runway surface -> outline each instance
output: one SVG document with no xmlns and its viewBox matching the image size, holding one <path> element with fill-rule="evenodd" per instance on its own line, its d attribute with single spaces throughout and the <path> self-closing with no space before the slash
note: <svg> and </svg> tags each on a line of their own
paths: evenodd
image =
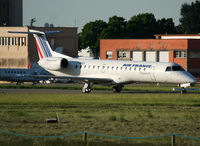
<svg viewBox="0 0 200 146">
<path fill-rule="evenodd" d="M 14 88 L 6 89 L 2 88 L 1 90 L 0 88 L 0 94 L 18 93 L 35 93 L 48 94 L 52 94 L 50 93 L 55 94 L 83 94 L 81 90 L 74 90 L 58 89 L 12 89 Z M 161 93 L 166 94 L 164 93 L 173 94 L 179 94 L 179 92 L 172 92 L 174 91 L 169 92 L 165 92 L 149 91 L 122 91 L 119 93 L 114 93 L 110 90 L 92 90 L 90 94 L 99 94 L 97 93 L 102 94 L 141 94 L 146 93 L 157 94 Z M 193 93 L 188 93 L 191 94 L 200 94 L 197 92 L 191 92 Z"/>
</svg>

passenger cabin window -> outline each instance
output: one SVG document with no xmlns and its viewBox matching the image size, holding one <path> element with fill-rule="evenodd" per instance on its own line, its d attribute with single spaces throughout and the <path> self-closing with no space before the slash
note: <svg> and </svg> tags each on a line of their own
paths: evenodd
<svg viewBox="0 0 200 146">
<path fill-rule="evenodd" d="M 184 71 L 184 69 L 180 66 L 169 66 L 166 68 L 166 72 L 171 71 Z"/>
</svg>

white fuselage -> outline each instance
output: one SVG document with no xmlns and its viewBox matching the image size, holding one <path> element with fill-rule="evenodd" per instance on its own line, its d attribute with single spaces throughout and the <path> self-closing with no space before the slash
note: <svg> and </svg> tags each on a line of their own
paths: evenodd
<svg viewBox="0 0 200 146">
<path fill-rule="evenodd" d="M 54 71 L 48 70 L 48 71 L 57 76 L 75 77 L 88 78 L 94 78 L 101 79 L 105 78 L 114 81 L 111 83 L 116 84 L 121 84 L 131 82 L 147 82 L 168 83 L 175 83 L 179 84 L 192 83 L 196 82 L 196 81 L 193 76 L 189 73 L 185 71 L 166 71 L 166 68 L 169 67 L 175 66 L 179 66 L 180 65 L 174 63 L 170 63 L 142 62 L 127 61 L 107 60 L 85 60 L 70 58 L 65 58 L 69 60 L 69 64 L 68 68 L 58 71 Z"/>
</svg>

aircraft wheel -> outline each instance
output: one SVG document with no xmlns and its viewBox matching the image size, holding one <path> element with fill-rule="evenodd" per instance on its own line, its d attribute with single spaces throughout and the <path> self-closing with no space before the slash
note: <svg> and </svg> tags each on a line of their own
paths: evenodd
<svg viewBox="0 0 200 146">
<path fill-rule="evenodd" d="M 91 89 L 90 88 L 86 88 L 81 91 L 84 93 L 90 93 L 91 91 Z"/>
<path fill-rule="evenodd" d="M 182 88 L 181 93 L 182 94 L 186 94 L 187 93 L 186 88 Z"/>
<path fill-rule="evenodd" d="M 114 93 L 118 93 L 121 92 L 121 86 L 113 86 L 112 90 Z"/>
<path fill-rule="evenodd" d="M 86 82 L 83 87 L 82 90 L 83 93 L 90 93 L 91 91 L 91 83 L 90 82 Z"/>
</svg>

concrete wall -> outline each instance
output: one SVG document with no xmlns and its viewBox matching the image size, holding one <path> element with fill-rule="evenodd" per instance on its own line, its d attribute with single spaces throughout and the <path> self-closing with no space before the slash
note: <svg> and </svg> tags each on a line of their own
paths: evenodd
<svg viewBox="0 0 200 146">
<path fill-rule="evenodd" d="M 28 54 L 28 35 L 26 34 L 13 34 L 7 33 L 8 30 L 13 31 L 28 31 L 28 28 L 26 27 L 0 27 L 0 64 L 0 68 L 27 68 L 29 63 Z M 22 37 L 23 39 L 23 45 L 22 42 Z"/>
</svg>

